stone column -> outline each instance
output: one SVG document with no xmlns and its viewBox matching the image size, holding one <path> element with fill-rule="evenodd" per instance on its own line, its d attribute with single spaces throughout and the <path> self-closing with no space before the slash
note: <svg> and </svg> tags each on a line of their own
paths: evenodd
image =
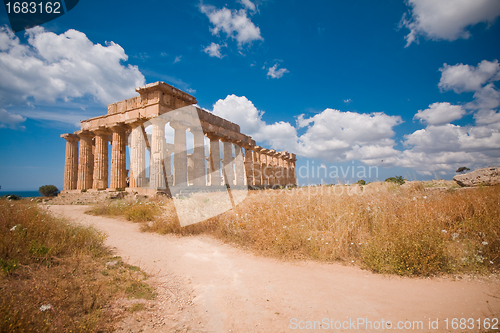
<svg viewBox="0 0 500 333">
<path fill-rule="evenodd" d="M 269 178 L 270 174 L 269 165 L 270 157 L 266 154 L 270 151 L 268 149 L 262 148 L 260 152 L 261 167 L 262 177 L 262 183 L 261 181 L 262 186 L 266 186 L 269 185 Z"/>
<path fill-rule="evenodd" d="M 208 133 L 207 136 L 210 140 L 210 156 L 211 182 L 211 186 L 219 186 L 221 185 L 220 162 L 221 162 L 220 157 L 219 137 L 213 133 Z"/>
<path fill-rule="evenodd" d="M 289 162 L 289 156 L 288 152 L 284 152 L 282 156 L 283 162 L 283 176 L 284 186 L 288 186 L 289 184 Z"/>
<path fill-rule="evenodd" d="M 172 166 L 171 165 L 172 158 L 171 156 L 174 151 L 174 144 L 168 143 L 166 143 L 164 157 L 164 168 L 167 180 L 168 186 L 173 186 Z"/>
<path fill-rule="evenodd" d="M 165 128 L 166 122 L 162 117 L 157 117 L 150 120 L 152 124 L 151 150 L 150 169 L 150 187 L 154 189 L 166 189 L 165 176 L 164 164 L 165 152 Z"/>
<path fill-rule="evenodd" d="M 187 154 L 187 185 L 190 186 L 194 185 L 194 178 L 195 180 L 194 174 L 195 172 L 193 155 L 191 152 L 191 154 Z"/>
<path fill-rule="evenodd" d="M 276 151 L 273 149 L 271 150 L 269 150 L 267 154 L 268 156 L 268 163 L 269 177 L 268 175 L 269 181 L 269 185 L 274 186 L 276 183 L 276 179 L 275 175 L 276 169 L 275 162 L 275 155 Z"/>
<path fill-rule="evenodd" d="M 261 152 L 262 148 L 259 146 L 256 146 L 252 147 L 253 154 L 252 155 L 252 159 L 253 181 L 253 185 L 257 186 L 261 186 L 263 184 L 262 179 L 262 173 L 261 156 Z"/>
<path fill-rule="evenodd" d="M 60 136 L 66 140 L 66 153 L 65 162 L 64 185 L 64 190 L 73 190 L 77 189 L 78 169 L 78 144 L 79 138 L 76 134 L 67 133 Z"/>
<path fill-rule="evenodd" d="M 111 173 L 110 188 L 114 190 L 119 189 L 124 189 L 126 186 L 127 171 L 126 168 L 126 133 L 127 127 L 123 124 L 118 124 L 110 128 L 112 132 L 112 150 Z"/>
<path fill-rule="evenodd" d="M 224 175 L 225 179 L 224 180 L 227 185 L 232 186 L 234 185 L 234 171 L 233 164 L 232 147 L 232 143 L 226 138 L 222 138 L 221 140 L 223 143 L 223 165 Z"/>
<path fill-rule="evenodd" d="M 95 137 L 95 145 L 93 173 L 93 184 L 92 188 L 99 190 L 104 190 L 108 188 L 108 138 L 110 133 L 106 128 L 101 128 L 94 131 Z"/>
<path fill-rule="evenodd" d="M 186 129 L 189 127 L 180 122 L 176 121 L 171 121 L 170 126 L 175 130 L 174 137 L 174 186 L 187 186 L 187 158 L 186 135 Z"/>
<path fill-rule="evenodd" d="M 204 143 L 205 137 L 204 133 L 202 129 L 195 128 L 191 128 L 190 130 L 194 137 L 193 160 L 193 186 L 206 186 L 205 173 L 205 150 Z"/>
<path fill-rule="evenodd" d="M 208 157 L 205 157 L 206 165 L 206 185 L 211 184 L 211 169 L 210 156 L 206 156 Z"/>
<path fill-rule="evenodd" d="M 130 170 L 131 168 L 130 177 L 130 187 L 147 187 L 146 174 L 145 157 L 146 143 L 142 126 L 143 122 L 142 121 L 131 124 L 132 128 L 131 132 L 130 145 Z"/>
<path fill-rule="evenodd" d="M 280 152 L 276 152 L 273 157 L 274 164 L 274 168 L 275 184 L 280 186 L 284 185 L 282 183 L 283 180 L 282 165 L 281 153 Z"/>
<path fill-rule="evenodd" d="M 243 158 L 244 158 L 242 151 L 242 147 L 238 144 L 234 144 L 235 152 L 235 172 L 236 180 L 235 185 L 244 185 L 245 181 L 245 169 L 244 162 Z"/>
<path fill-rule="evenodd" d="M 246 178 L 246 185 L 250 186 L 254 185 L 253 182 L 254 177 L 253 158 L 253 151 L 251 146 L 247 145 L 244 146 L 245 152 L 244 159 L 244 163 Z"/>
<path fill-rule="evenodd" d="M 84 190 L 92 188 L 93 176 L 93 164 L 92 143 L 93 133 L 88 131 L 78 131 L 77 133 L 80 138 L 79 159 L 78 168 L 78 172 L 77 189 Z"/>
<path fill-rule="evenodd" d="M 292 153 L 290 153 L 290 159 L 289 157 L 290 165 L 290 176 L 291 184 L 295 186 L 297 186 L 296 168 L 295 163 L 297 159 L 296 160 L 296 155 Z"/>
</svg>

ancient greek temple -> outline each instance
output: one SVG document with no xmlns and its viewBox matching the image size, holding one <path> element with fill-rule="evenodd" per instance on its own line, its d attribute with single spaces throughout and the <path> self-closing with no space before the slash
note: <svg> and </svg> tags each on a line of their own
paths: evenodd
<svg viewBox="0 0 500 333">
<path fill-rule="evenodd" d="M 194 106 L 197 102 L 194 97 L 163 82 L 156 82 L 136 89 L 140 96 L 110 104 L 106 115 L 81 121 L 81 130 L 61 135 L 66 141 L 66 151 L 64 185 L 64 191 L 110 190 L 124 190 L 149 195 L 162 193 L 173 194 L 192 189 L 212 191 L 230 188 L 247 187 L 252 189 L 271 188 L 296 185 L 295 154 L 284 151 L 280 152 L 258 146 L 251 137 L 241 133 L 238 125 Z"/>
</svg>

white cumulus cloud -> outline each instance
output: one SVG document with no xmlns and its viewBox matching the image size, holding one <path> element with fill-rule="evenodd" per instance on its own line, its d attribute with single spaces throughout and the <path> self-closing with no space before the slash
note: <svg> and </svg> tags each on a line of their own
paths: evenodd
<svg viewBox="0 0 500 333">
<path fill-rule="evenodd" d="M 414 42 L 418 42 L 419 36 L 434 40 L 445 40 L 452 41 L 462 38 L 466 39 L 470 37 L 470 33 L 467 28 L 482 22 L 492 24 L 500 14 L 500 1 L 496 0 L 407 0 L 407 5 L 411 8 L 409 15 L 405 14 L 402 19 L 400 25 L 409 29 L 410 33 L 405 38 L 407 41 L 407 47 Z"/>
<path fill-rule="evenodd" d="M 240 3 L 246 8 L 253 12 L 256 11 L 256 7 L 254 3 L 249 0 L 238 0 L 239 4 Z"/>
<path fill-rule="evenodd" d="M 0 100 L 3 105 L 9 106 L 24 103 L 28 98 L 32 98 L 36 101 L 53 102 L 59 99 L 66 101 L 70 99 L 86 96 L 92 96 L 103 105 L 129 98 L 135 94 L 135 88 L 145 84 L 145 78 L 136 66 L 129 65 L 125 67 L 121 62 L 128 59 L 122 47 L 110 41 L 106 46 L 92 43 L 84 33 L 74 30 L 69 30 L 59 35 L 45 31 L 41 26 L 27 31 L 28 37 L 28 44 L 22 44 L 16 36 L 9 30 L 5 28 L 0 28 L 0 91 Z"/>
<path fill-rule="evenodd" d="M 245 44 L 251 44 L 253 41 L 264 40 L 260 33 L 260 29 L 248 18 L 246 9 L 236 10 L 232 10 L 225 7 L 218 9 L 215 6 L 200 4 L 200 11 L 208 17 L 213 26 L 211 29 L 212 35 L 217 35 L 221 32 L 224 32 L 228 37 L 236 40 L 239 47 Z M 244 1 L 243 4 L 249 5 L 250 1 Z"/>
<path fill-rule="evenodd" d="M 211 44 L 203 49 L 203 51 L 209 55 L 210 57 L 214 57 L 221 58 L 224 56 L 221 53 L 221 45 L 220 45 L 213 42 Z"/>
<path fill-rule="evenodd" d="M 289 71 L 285 68 L 276 69 L 278 68 L 278 64 L 275 64 L 275 65 L 269 68 L 268 71 L 267 76 L 272 78 L 277 79 L 282 78 L 285 73 L 289 73 Z"/>
<path fill-rule="evenodd" d="M 18 125 L 26 120 L 26 118 L 20 115 L 10 113 L 4 109 L 0 108 L 0 128 L 22 129 L 25 127 L 23 126 Z"/>
<path fill-rule="evenodd" d="M 430 125 L 442 125 L 453 121 L 462 118 L 467 112 L 459 105 L 452 105 L 449 103 L 445 102 L 443 103 L 434 103 L 430 105 L 428 109 L 423 110 L 419 110 L 417 114 L 414 117 L 414 119 L 418 119 L 422 122 L 424 122 Z"/>
<path fill-rule="evenodd" d="M 402 122 L 400 116 L 389 116 L 382 113 L 364 114 L 327 109 L 307 119 L 301 114 L 297 119 L 296 127 L 285 121 L 268 124 L 262 119 L 264 112 L 258 110 L 253 103 L 243 96 L 228 95 L 225 99 L 221 99 L 214 104 L 213 113 L 241 125 L 241 132 L 251 136 L 257 141 L 262 142 L 277 150 L 288 150 L 305 157 L 319 158 L 329 161 L 342 161 L 357 159 L 375 164 L 386 158 L 395 157 L 399 153 L 392 148 L 395 144 L 393 137 L 395 133 L 392 128 Z M 304 134 L 299 136 L 296 131 L 301 128 L 307 128 Z"/>
</svg>

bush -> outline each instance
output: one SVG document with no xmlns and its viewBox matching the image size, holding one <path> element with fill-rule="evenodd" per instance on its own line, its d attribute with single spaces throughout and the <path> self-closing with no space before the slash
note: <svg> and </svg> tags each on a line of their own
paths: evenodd
<svg viewBox="0 0 500 333">
<path fill-rule="evenodd" d="M 467 167 L 459 167 L 456 171 L 456 173 L 464 173 L 468 171 L 469 171 L 471 170 Z"/>
<path fill-rule="evenodd" d="M 55 196 L 57 195 L 59 191 L 57 187 L 53 185 L 43 185 L 45 186 L 41 186 L 38 191 L 39 191 L 40 194 L 46 197 L 50 197 Z"/>
<path fill-rule="evenodd" d="M 390 177 L 385 180 L 385 182 L 391 182 L 399 185 L 403 185 L 405 183 L 405 179 L 401 176 L 397 176 L 393 177 Z"/>
<path fill-rule="evenodd" d="M 362 179 L 360 180 L 358 180 L 357 184 L 362 185 L 366 185 L 366 181 Z"/>
</svg>

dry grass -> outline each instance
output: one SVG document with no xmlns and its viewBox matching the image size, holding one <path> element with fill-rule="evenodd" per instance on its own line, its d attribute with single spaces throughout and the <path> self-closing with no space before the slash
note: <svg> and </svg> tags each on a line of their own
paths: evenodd
<svg viewBox="0 0 500 333">
<path fill-rule="evenodd" d="M 283 190 L 252 191 L 248 197 L 234 209 L 206 221 L 181 228 L 172 201 L 166 201 L 154 221 L 143 225 L 142 230 L 183 235 L 209 233 L 225 241 L 243 246 L 261 254 L 288 259 L 294 258 L 353 263 L 376 272 L 415 276 L 426 276 L 444 273 L 487 273 L 498 269 L 500 261 L 500 186 L 461 190 L 456 190 L 451 187 L 446 191 L 427 190 L 425 184 L 416 182 L 403 186 L 387 183 L 374 183 L 364 186 L 323 186 Z"/>
<path fill-rule="evenodd" d="M 116 299 L 128 296 L 149 298 L 153 297 L 152 289 L 143 282 L 147 276 L 139 270 L 125 264 L 118 257 L 114 257 L 103 245 L 104 236 L 92 228 L 72 225 L 63 220 L 56 219 L 36 206 L 25 201 L 15 202 L 0 199 L 0 265 L 2 270 L 0 274 L 0 332 L 17 332 L 32 331 L 43 332 L 62 331 L 73 332 L 110 331 L 117 314 L 112 308 Z"/>
</svg>

